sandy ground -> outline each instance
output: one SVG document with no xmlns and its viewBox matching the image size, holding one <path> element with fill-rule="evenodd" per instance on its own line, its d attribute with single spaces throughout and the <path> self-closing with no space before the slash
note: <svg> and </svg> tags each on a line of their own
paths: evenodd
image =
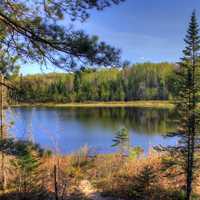
<svg viewBox="0 0 200 200">
<path fill-rule="evenodd" d="M 102 197 L 100 193 L 100 192 L 97 191 L 91 184 L 88 180 L 82 180 L 80 183 L 79 188 L 82 193 L 86 195 L 85 196 L 92 200 L 123 200 L 121 199 L 114 199 L 110 197 Z"/>
</svg>

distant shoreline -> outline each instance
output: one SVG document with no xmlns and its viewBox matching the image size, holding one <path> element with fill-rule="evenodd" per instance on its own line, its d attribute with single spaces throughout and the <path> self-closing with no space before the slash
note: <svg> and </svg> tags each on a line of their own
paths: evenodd
<svg viewBox="0 0 200 200">
<path fill-rule="evenodd" d="M 72 108 L 83 107 L 87 108 L 104 107 L 129 107 L 148 108 L 166 108 L 170 109 L 174 108 L 174 105 L 172 101 L 162 101 L 158 100 L 152 101 L 146 101 L 142 100 L 140 101 L 130 101 L 124 102 L 126 101 L 99 102 L 87 102 L 75 103 L 77 102 L 71 103 L 22 103 L 11 105 L 11 107 L 49 107 L 62 108 L 66 108 L 70 107 Z"/>
</svg>

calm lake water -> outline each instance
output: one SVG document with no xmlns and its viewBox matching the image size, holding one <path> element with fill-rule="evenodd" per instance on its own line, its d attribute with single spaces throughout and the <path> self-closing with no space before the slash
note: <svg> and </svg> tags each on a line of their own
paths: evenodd
<svg viewBox="0 0 200 200">
<path fill-rule="evenodd" d="M 120 128 L 125 127 L 129 130 L 130 138 L 130 143 L 134 146 L 140 146 L 147 152 L 152 146 L 161 144 L 163 145 L 174 144 L 176 140 L 163 137 L 166 133 L 175 130 L 174 117 L 173 111 L 166 109 L 116 108 L 12 108 L 9 114 L 9 120 L 14 121 L 14 124 L 10 130 L 11 134 L 20 139 L 31 139 L 35 142 L 38 143 L 43 147 L 64 154 L 70 153 L 79 149 L 85 145 L 87 145 L 99 153 L 108 153 L 117 150 L 110 146 L 114 143 L 112 141 L 117 132 Z"/>
</svg>

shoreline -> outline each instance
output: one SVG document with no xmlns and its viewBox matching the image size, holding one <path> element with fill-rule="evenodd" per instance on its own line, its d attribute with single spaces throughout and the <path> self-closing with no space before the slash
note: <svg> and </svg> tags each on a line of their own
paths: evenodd
<svg viewBox="0 0 200 200">
<path fill-rule="evenodd" d="M 106 107 L 108 108 L 123 107 L 150 108 L 166 108 L 170 109 L 174 108 L 174 105 L 172 101 L 159 101 L 161 100 L 150 101 L 146 100 L 148 101 L 140 100 L 142 101 L 130 101 L 124 102 L 126 101 L 103 102 L 94 102 L 68 103 L 24 103 L 14 104 L 10 106 L 13 107 L 43 107 L 62 108 L 85 108 Z"/>
</svg>

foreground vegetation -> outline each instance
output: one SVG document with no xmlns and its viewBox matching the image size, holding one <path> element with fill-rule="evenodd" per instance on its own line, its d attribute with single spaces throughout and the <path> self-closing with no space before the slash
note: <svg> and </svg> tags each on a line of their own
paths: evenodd
<svg viewBox="0 0 200 200">
<path fill-rule="evenodd" d="M 180 200 L 184 199 L 184 195 L 183 188 L 185 183 L 184 180 L 184 176 L 174 177 L 175 172 L 180 172 L 178 167 L 170 170 L 163 170 L 163 160 L 167 158 L 167 155 L 156 153 L 155 151 L 149 152 L 148 156 L 144 156 L 137 148 L 133 149 L 129 156 L 124 157 L 121 153 L 102 155 L 97 155 L 92 151 L 85 147 L 73 154 L 66 156 L 57 156 L 46 153 L 42 154 L 32 147 L 29 146 L 29 150 L 16 157 L 7 156 L 7 170 L 13 172 L 7 179 L 8 188 L 0 197 L 2 199 L 25 199 L 29 200 L 36 199 L 55 199 L 55 197 L 61 199 L 91 199 L 96 195 L 106 197 L 108 196 L 114 199 L 130 199 L 139 200 L 143 199 L 154 200 Z M 199 194 L 200 190 L 196 184 L 194 190 L 195 195 Z M 93 189 L 88 194 L 86 191 L 89 184 Z M 55 166 L 57 167 L 55 172 Z"/>
</svg>

